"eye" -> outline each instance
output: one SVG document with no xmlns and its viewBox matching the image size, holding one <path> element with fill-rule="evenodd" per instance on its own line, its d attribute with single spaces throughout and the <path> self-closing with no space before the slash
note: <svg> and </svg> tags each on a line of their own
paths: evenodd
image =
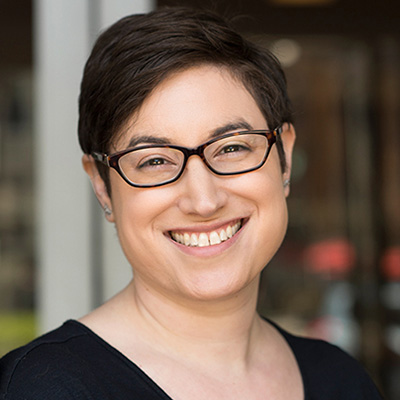
<svg viewBox="0 0 400 400">
<path fill-rule="evenodd" d="M 245 151 L 249 151 L 250 149 L 249 147 L 245 146 L 242 144 L 230 144 L 225 146 L 220 150 L 220 154 L 224 154 L 238 152 Z"/>
<path fill-rule="evenodd" d="M 170 166 L 175 164 L 173 161 L 159 156 L 156 156 L 142 160 L 137 164 L 136 168 L 138 169 L 153 168 L 162 167 L 170 165 Z"/>
<path fill-rule="evenodd" d="M 222 159 L 223 158 L 239 157 L 243 157 L 247 155 L 253 151 L 250 145 L 244 141 L 236 141 L 229 143 L 222 143 L 214 152 L 214 158 Z"/>
</svg>

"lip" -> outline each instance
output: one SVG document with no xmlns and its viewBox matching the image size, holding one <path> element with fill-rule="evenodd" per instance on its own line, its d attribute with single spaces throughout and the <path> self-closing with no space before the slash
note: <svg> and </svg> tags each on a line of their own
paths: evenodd
<svg viewBox="0 0 400 400">
<path fill-rule="evenodd" d="M 233 245 L 240 237 L 249 219 L 248 217 L 246 218 L 238 218 L 222 223 L 218 223 L 210 225 L 198 226 L 200 225 L 189 227 L 169 230 L 165 235 L 177 248 L 186 254 L 201 257 L 214 256 L 224 251 Z M 235 224 L 239 222 L 241 223 L 239 230 L 230 238 L 218 244 L 202 247 L 186 246 L 176 241 L 171 237 L 171 233 L 200 233 L 204 232 L 209 234 L 213 231 L 219 231 L 226 228 L 227 226 Z"/>
</svg>

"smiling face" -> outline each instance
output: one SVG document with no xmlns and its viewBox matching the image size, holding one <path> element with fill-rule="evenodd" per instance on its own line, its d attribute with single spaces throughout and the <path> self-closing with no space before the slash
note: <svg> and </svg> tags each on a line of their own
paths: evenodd
<svg viewBox="0 0 400 400">
<path fill-rule="evenodd" d="M 230 176 L 214 175 L 197 155 L 190 157 L 183 174 L 176 182 L 156 188 L 135 188 L 130 186 L 111 168 L 110 175 L 112 199 L 107 198 L 105 189 L 98 190 L 99 183 L 93 183 L 102 204 L 111 204 L 113 212 L 108 220 L 115 222 L 121 245 L 134 271 L 135 285 L 174 297 L 209 300 L 229 297 L 249 287 L 256 287 L 261 270 L 270 260 L 280 245 L 287 227 L 286 190 L 282 183 L 287 176 L 282 173 L 276 148 L 274 145 L 266 163 L 258 170 L 245 174 Z M 254 99 L 244 87 L 225 69 L 212 66 L 200 66 L 180 72 L 164 80 L 148 98 L 115 144 L 113 150 L 117 151 L 126 149 L 133 141 L 138 142 L 149 139 L 192 148 L 200 145 L 216 135 L 243 130 L 245 126 L 254 129 L 269 129 L 268 125 Z M 286 123 L 282 137 L 288 160 L 294 141 L 294 131 Z"/>
</svg>

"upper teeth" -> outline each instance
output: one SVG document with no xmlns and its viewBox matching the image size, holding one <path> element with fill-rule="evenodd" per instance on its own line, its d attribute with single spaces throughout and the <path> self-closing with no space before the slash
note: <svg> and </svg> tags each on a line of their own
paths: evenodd
<svg viewBox="0 0 400 400">
<path fill-rule="evenodd" d="M 186 246 L 197 247 L 204 247 L 218 244 L 229 239 L 239 230 L 242 223 L 238 222 L 233 225 L 228 225 L 226 229 L 223 229 L 219 231 L 213 231 L 209 233 L 205 232 L 199 233 L 183 233 L 171 232 L 172 238 L 179 243 Z"/>
</svg>

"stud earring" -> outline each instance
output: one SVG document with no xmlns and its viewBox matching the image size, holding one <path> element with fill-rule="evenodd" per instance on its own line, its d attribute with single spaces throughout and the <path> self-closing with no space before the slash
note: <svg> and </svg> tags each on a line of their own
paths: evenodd
<svg viewBox="0 0 400 400">
<path fill-rule="evenodd" d="M 109 208 L 107 204 L 106 203 L 103 207 L 103 209 L 106 215 L 109 216 L 113 213 L 112 212 L 110 208 Z"/>
<path fill-rule="evenodd" d="M 290 184 L 290 179 L 285 179 L 283 183 L 284 188 L 285 187 L 288 187 Z"/>
</svg>

